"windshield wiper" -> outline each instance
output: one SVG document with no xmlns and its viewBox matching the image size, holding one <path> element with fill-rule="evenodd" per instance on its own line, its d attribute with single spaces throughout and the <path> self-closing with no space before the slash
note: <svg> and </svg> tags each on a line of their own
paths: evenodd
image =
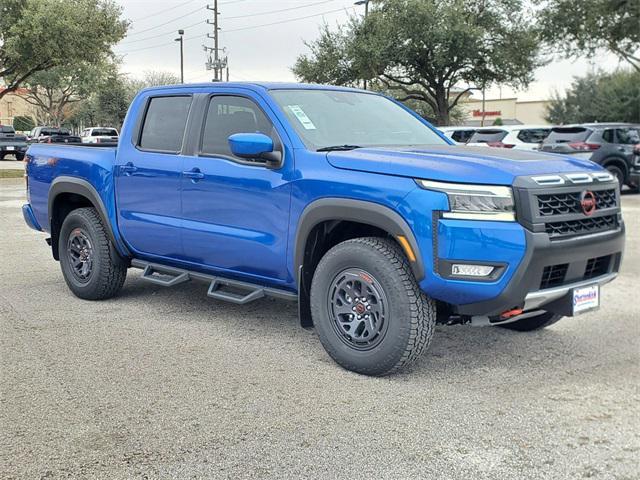
<svg viewBox="0 0 640 480">
<path fill-rule="evenodd" d="M 342 151 L 346 151 L 361 148 L 363 147 L 356 145 L 343 144 L 345 145 L 338 145 L 323 147 L 316 150 L 316 151 L 321 152 Z"/>
</svg>

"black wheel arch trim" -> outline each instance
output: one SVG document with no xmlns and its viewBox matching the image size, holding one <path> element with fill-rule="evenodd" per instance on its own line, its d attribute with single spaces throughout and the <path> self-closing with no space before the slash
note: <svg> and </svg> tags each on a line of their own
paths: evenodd
<svg viewBox="0 0 640 480">
<path fill-rule="evenodd" d="M 335 197 L 337 198 L 322 198 L 311 203 L 303 210 L 298 223 L 295 240 L 294 271 L 298 273 L 304 262 L 305 248 L 309 235 L 314 227 L 323 222 L 335 220 L 356 222 L 377 227 L 393 235 L 395 240 L 400 236 L 404 236 L 409 243 L 415 256 L 415 261 L 409 263 L 417 281 L 423 280 L 425 274 L 424 264 L 418 244 L 412 230 L 405 220 L 396 212 L 390 208 L 374 202 Z"/>
<path fill-rule="evenodd" d="M 126 256 L 130 256 L 122 242 L 118 242 L 114 234 L 105 205 L 95 188 L 86 180 L 80 178 L 68 176 L 59 176 L 52 182 L 48 196 L 48 212 L 49 226 L 53 237 L 54 234 L 53 229 L 53 211 L 55 200 L 60 194 L 69 193 L 80 195 L 88 199 L 96 209 L 107 231 L 110 240 L 116 249 Z M 54 257 L 58 253 L 54 251 Z"/>
</svg>

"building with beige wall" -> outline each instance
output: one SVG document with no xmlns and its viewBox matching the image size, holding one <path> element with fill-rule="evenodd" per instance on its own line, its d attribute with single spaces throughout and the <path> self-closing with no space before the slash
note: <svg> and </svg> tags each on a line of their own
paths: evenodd
<svg viewBox="0 0 640 480">
<path fill-rule="evenodd" d="M 24 96 L 28 90 L 24 89 L 18 89 L 18 90 L 3 96 L 0 100 L 0 124 L 7 125 L 13 125 L 13 119 L 17 116 L 31 116 L 34 120 L 37 118 L 36 113 L 36 107 L 25 101 Z"/>
<path fill-rule="evenodd" d="M 547 100 L 527 101 L 519 101 L 514 96 L 513 98 L 493 99 L 485 100 L 484 117 L 484 126 L 491 126 L 496 119 L 500 118 L 505 125 L 528 124 L 547 124 L 545 117 L 549 103 L 551 103 Z M 481 126 L 483 109 L 483 104 L 482 100 L 471 97 L 459 104 L 462 109 L 466 113 L 465 126 Z"/>
</svg>

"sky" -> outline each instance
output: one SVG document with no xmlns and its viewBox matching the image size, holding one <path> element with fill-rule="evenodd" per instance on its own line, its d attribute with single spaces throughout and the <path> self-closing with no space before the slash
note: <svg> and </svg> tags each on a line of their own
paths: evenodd
<svg viewBox="0 0 640 480">
<path fill-rule="evenodd" d="M 296 81 L 290 69 L 299 55 L 310 52 L 304 42 L 317 38 L 320 26 L 325 22 L 332 26 L 346 23 L 349 15 L 364 14 L 364 6 L 354 6 L 354 0 L 218 0 L 219 8 L 220 46 L 225 47 L 229 59 L 230 81 L 260 80 L 265 81 Z M 214 73 L 205 69 L 206 56 L 202 45 L 213 46 L 213 40 L 206 37 L 207 33 L 213 34 L 213 26 L 204 22 L 213 18 L 212 12 L 206 9 L 207 4 L 214 5 L 212 0 L 126 0 L 116 0 L 123 8 L 123 16 L 132 22 L 128 36 L 113 49 L 122 58 L 123 71 L 133 77 L 141 77 L 145 71 L 170 71 L 179 75 L 179 43 L 174 41 L 178 29 L 184 29 L 185 82 L 210 81 Z M 514 91 L 507 87 L 493 88 L 487 92 L 487 98 L 516 97 L 520 100 L 538 100 L 550 98 L 554 92 L 564 92 L 574 76 L 582 76 L 591 69 L 613 70 L 619 64 L 612 54 L 602 54 L 589 62 L 585 60 L 556 60 L 535 72 L 535 81 L 524 91 Z"/>
</svg>

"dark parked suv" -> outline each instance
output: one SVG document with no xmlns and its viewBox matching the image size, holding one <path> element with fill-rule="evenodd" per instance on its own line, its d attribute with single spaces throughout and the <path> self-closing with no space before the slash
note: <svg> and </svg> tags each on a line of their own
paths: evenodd
<svg viewBox="0 0 640 480">
<path fill-rule="evenodd" d="M 27 147 L 26 137 L 22 135 L 16 134 L 14 127 L 6 125 L 0 125 L 0 160 L 4 159 L 5 155 L 14 155 L 17 160 L 22 161 L 24 158 Z"/>
<path fill-rule="evenodd" d="M 595 123 L 591 124 L 571 125 L 554 127 L 549 135 L 542 144 L 541 151 L 573 155 L 590 160 L 603 166 L 619 180 L 621 188 L 625 184 L 634 189 L 638 189 L 638 177 L 634 163 L 637 157 L 634 153 L 634 149 L 640 142 L 640 125 L 624 123 Z"/>
</svg>

